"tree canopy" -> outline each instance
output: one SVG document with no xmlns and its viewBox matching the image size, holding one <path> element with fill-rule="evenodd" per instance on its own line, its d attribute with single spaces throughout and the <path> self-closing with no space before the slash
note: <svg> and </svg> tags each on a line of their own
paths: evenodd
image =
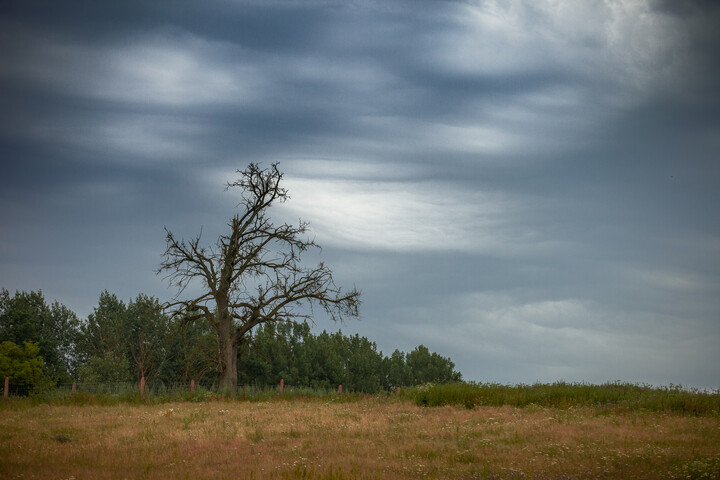
<svg viewBox="0 0 720 480">
<path fill-rule="evenodd" d="M 8 341 L 20 345 L 26 342 L 36 343 L 38 350 L 38 354 L 43 360 L 45 374 L 57 382 L 69 380 L 76 372 L 78 363 L 77 352 L 78 330 L 80 323 L 76 315 L 57 301 L 48 306 L 41 291 L 33 292 L 19 291 L 13 297 L 5 288 L 0 293 L 0 342 Z"/>
<path fill-rule="evenodd" d="M 52 385 L 52 380 L 44 374 L 44 366 L 43 358 L 39 356 L 40 348 L 36 343 L 24 342 L 21 346 L 9 341 L 0 342 L 0 378 L 9 378 L 10 383 L 15 389 L 38 390 Z"/>
<path fill-rule="evenodd" d="M 265 385 L 277 384 L 282 378 L 288 385 L 325 389 L 332 389 L 341 384 L 348 391 L 375 393 L 400 387 L 432 382 L 441 383 L 460 381 L 462 377 L 450 359 L 431 352 L 422 344 L 408 354 L 395 350 L 389 358 L 379 351 L 375 343 L 357 334 L 348 336 L 339 331 L 334 333 L 323 332 L 315 336 L 307 322 L 293 323 L 264 324 L 254 334 L 252 340 L 240 354 L 241 372 L 240 379 L 242 383 Z"/>
</svg>

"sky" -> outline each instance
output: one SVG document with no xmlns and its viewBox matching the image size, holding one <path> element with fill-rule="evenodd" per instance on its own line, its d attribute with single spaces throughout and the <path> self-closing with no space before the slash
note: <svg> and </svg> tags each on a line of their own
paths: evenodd
<svg viewBox="0 0 720 480">
<path fill-rule="evenodd" d="M 211 245 L 235 212 L 240 193 L 223 187 L 250 163 L 279 163 L 291 200 L 270 210 L 277 223 L 307 220 L 322 251 L 307 258 L 308 266 L 321 259 L 333 270 L 337 284 L 362 290 L 361 318 L 338 325 L 317 317 L 315 328 L 367 336 L 386 354 L 422 345 L 452 359 L 467 380 L 510 384 L 559 381 L 597 383 L 616 381 L 720 389 L 720 81 L 720 7 L 717 2 L 626 0 L 567 2 L 552 0 L 504 1 L 182 1 L 53 2 L 5 0 L 0 9 L 0 287 L 9 290 L 42 290 L 48 303 L 57 300 L 85 319 L 105 289 L 127 301 L 141 292 L 168 301 L 175 293 L 156 271 L 165 247 L 164 227 L 183 238 L 202 234 Z"/>
</svg>

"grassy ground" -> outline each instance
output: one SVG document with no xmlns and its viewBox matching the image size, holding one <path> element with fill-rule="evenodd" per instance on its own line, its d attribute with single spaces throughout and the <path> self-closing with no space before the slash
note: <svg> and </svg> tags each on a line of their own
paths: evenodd
<svg viewBox="0 0 720 480">
<path fill-rule="evenodd" d="M 459 406 L 424 407 L 392 397 L 369 397 L 343 403 L 336 397 L 251 402 L 241 401 L 178 402 L 149 405 L 123 403 L 112 405 L 34 405 L 30 402 L 10 402 L 0 407 L 0 478 L 75 479 L 216 479 L 277 478 L 338 479 L 375 478 L 390 479 L 609 479 L 720 478 L 720 415 L 697 415 L 645 411 L 609 411 L 592 407 L 481 406 L 470 409 Z"/>
</svg>

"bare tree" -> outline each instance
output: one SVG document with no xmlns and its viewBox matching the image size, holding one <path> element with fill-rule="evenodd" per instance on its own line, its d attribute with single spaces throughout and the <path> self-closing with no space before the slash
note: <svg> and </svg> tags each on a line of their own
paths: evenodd
<svg viewBox="0 0 720 480">
<path fill-rule="evenodd" d="M 358 316 L 360 292 L 354 288 L 346 293 L 334 284 L 331 270 L 322 263 L 313 268 L 304 268 L 300 262 L 300 254 L 310 248 L 319 248 L 313 240 L 307 238 L 308 224 L 302 221 L 296 226 L 285 224 L 275 226 L 268 215 L 268 209 L 272 204 L 285 202 L 288 198 L 287 190 L 280 186 L 283 175 L 275 163 L 268 169 L 261 169 L 257 164 L 251 164 L 243 171 L 237 170 L 241 177 L 226 188 L 241 188 L 242 200 L 238 205 L 240 212 L 230 220 L 228 233 L 220 236 L 214 246 L 201 246 L 201 234 L 190 240 L 178 239 L 166 228 L 167 244 L 158 273 L 165 273 L 169 284 L 178 288 L 176 297 L 165 306 L 174 316 L 180 316 L 187 321 L 205 320 L 217 334 L 221 387 L 235 389 L 237 385 L 237 349 L 255 326 L 267 322 L 289 321 L 299 318 L 311 319 L 313 306 L 319 306 L 335 321 Z M 203 293 L 195 298 L 184 300 L 180 299 L 188 285 L 200 281 Z"/>
</svg>

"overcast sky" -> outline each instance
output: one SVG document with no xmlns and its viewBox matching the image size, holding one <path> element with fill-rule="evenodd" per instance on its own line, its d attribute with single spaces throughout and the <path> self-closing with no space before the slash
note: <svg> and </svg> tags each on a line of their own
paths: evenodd
<svg viewBox="0 0 720 480">
<path fill-rule="evenodd" d="M 278 222 L 308 220 L 323 252 L 308 261 L 324 260 L 335 272 L 338 284 L 363 290 L 362 318 L 338 326 L 318 318 L 317 328 L 367 335 L 385 354 L 422 344 L 452 359 L 467 380 L 507 382 L 622 381 L 720 388 L 720 29 L 720 8 L 712 1 L 370 1 L 42 2 L 5 0 L 0 7 L 0 285 L 9 290 L 39 290 L 86 318 L 104 288 L 126 300 L 142 292 L 167 301 L 174 293 L 155 272 L 164 248 L 164 227 L 185 238 L 202 231 L 209 243 L 223 230 L 238 201 L 237 192 L 224 191 L 224 183 L 251 162 L 280 162 L 292 200 L 271 212 Z"/>
</svg>

